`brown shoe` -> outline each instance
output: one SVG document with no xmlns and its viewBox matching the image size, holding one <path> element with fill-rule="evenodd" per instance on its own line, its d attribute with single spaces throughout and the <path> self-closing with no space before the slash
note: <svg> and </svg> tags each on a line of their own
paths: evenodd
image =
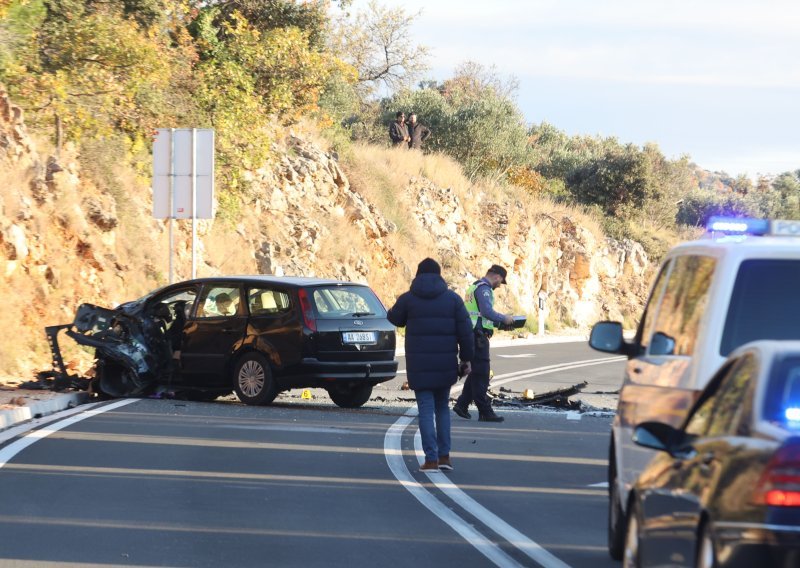
<svg viewBox="0 0 800 568">
<path fill-rule="evenodd" d="M 430 461 L 426 460 L 420 467 L 419 472 L 439 472 L 439 461 Z"/>
<path fill-rule="evenodd" d="M 445 471 L 453 471 L 453 467 L 451 463 L 450 456 L 448 455 L 446 456 L 439 456 L 438 465 L 440 470 Z"/>
</svg>

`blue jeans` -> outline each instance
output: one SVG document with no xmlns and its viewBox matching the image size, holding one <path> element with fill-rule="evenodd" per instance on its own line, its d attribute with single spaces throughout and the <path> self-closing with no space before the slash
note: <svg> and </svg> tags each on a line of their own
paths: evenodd
<svg viewBox="0 0 800 568">
<path fill-rule="evenodd" d="M 438 461 L 439 456 L 449 456 L 451 444 L 450 427 L 450 411 L 449 407 L 450 385 L 436 389 L 415 391 L 419 417 L 419 427 L 422 445 L 426 461 Z"/>
</svg>

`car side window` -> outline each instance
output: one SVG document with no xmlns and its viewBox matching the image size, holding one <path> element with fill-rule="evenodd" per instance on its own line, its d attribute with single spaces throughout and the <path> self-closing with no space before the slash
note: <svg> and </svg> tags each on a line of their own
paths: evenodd
<svg viewBox="0 0 800 568">
<path fill-rule="evenodd" d="M 639 344 L 642 351 L 646 350 L 649 343 L 651 330 L 656 315 L 658 311 L 658 306 L 662 298 L 664 289 L 666 285 L 668 278 L 670 263 L 666 263 L 662 268 L 654 285 L 639 328 L 639 333 L 640 339 Z"/>
<path fill-rule="evenodd" d="M 675 259 L 654 323 L 649 332 L 649 354 L 654 355 L 692 355 L 698 336 L 700 325 L 706 310 L 716 262 L 715 258 L 695 255 L 686 255 Z"/>
<path fill-rule="evenodd" d="M 240 314 L 240 299 L 241 295 L 239 287 L 227 285 L 206 285 L 201 296 L 200 307 L 195 315 L 199 318 L 211 318 L 228 317 Z"/>
<path fill-rule="evenodd" d="M 730 366 L 727 371 L 722 371 L 724 376 L 714 382 L 718 385 L 714 393 L 703 401 L 692 414 L 685 429 L 687 433 L 698 436 L 707 437 L 718 437 L 738 434 L 742 432 L 742 419 L 750 415 L 745 402 L 757 369 L 757 364 L 752 354 L 747 354 Z"/>
<path fill-rule="evenodd" d="M 155 297 L 152 301 L 152 305 L 151 312 L 155 314 L 163 314 L 169 320 L 167 326 L 169 328 L 176 321 L 184 322 L 190 316 L 197 297 L 197 291 L 195 287 L 184 289 L 174 290 L 165 295 Z"/>
<path fill-rule="evenodd" d="M 278 315 L 291 311 L 291 304 L 289 294 L 283 291 L 275 290 L 264 288 L 253 288 L 248 291 L 248 307 L 251 315 L 255 316 L 266 315 Z"/>
</svg>

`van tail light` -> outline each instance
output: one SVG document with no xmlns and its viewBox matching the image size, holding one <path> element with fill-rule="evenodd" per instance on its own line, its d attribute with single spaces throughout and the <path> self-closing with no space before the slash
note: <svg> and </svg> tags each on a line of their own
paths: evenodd
<svg viewBox="0 0 800 568">
<path fill-rule="evenodd" d="M 317 331 L 317 327 L 313 309 L 311 302 L 307 294 L 306 290 L 301 288 L 299 291 L 299 299 L 303 318 L 305 326 L 313 331 Z"/>
<path fill-rule="evenodd" d="M 766 466 L 753 493 L 753 500 L 756 504 L 777 507 L 800 507 L 800 438 L 791 438 L 781 445 L 777 450 Z"/>
</svg>

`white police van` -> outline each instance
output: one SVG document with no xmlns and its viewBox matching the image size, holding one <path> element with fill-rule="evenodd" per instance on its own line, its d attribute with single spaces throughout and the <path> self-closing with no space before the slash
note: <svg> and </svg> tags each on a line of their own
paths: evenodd
<svg viewBox="0 0 800 568">
<path fill-rule="evenodd" d="M 589 342 L 591 347 L 603 352 L 624 354 L 628 357 L 610 441 L 608 474 L 609 488 L 608 542 L 610 555 L 617 560 L 623 556 L 629 489 L 654 453 L 632 443 L 632 431 L 638 423 L 654 420 L 679 426 L 700 392 L 731 351 L 748 342 L 761 339 L 800 339 L 800 221 L 712 218 L 704 238 L 678 245 L 667 253 L 656 277 L 634 339 L 630 342 L 623 340 L 622 325 L 617 322 L 600 322 L 593 327 Z"/>
</svg>

